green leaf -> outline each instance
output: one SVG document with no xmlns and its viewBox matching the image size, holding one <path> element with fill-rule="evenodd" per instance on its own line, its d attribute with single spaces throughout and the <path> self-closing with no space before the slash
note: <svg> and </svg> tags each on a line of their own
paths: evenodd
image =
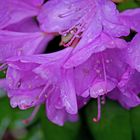
<svg viewBox="0 0 140 140">
<path fill-rule="evenodd" d="M 140 107 L 137 107 L 131 110 L 131 125 L 133 130 L 132 133 L 133 131 L 133 136 L 135 140 L 140 140 Z"/>
<path fill-rule="evenodd" d="M 9 101 L 10 100 L 6 97 L 2 97 L 1 99 L 0 97 L 0 106 L 1 110 L 0 119 L 0 138 L 1 140 L 4 134 L 7 129 L 12 130 L 12 131 L 17 130 L 21 128 L 25 128 L 25 126 L 22 122 L 22 120 L 28 118 L 31 113 L 32 110 L 30 109 L 31 110 L 22 111 L 18 109 L 14 109 L 10 106 Z"/>
<path fill-rule="evenodd" d="M 80 121 L 79 121 L 75 123 L 70 123 L 72 122 L 67 123 L 63 126 L 58 126 L 49 121 L 45 115 L 45 110 L 43 107 L 41 111 L 42 112 L 41 114 L 42 128 L 46 139 L 49 140 L 60 140 L 58 139 L 63 140 L 77 140 L 77 137 L 79 133 L 80 129 Z"/>
<path fill-rule="evenodd" d="M 138 5 L 140 5 L 140 0 L 135 0 Z"/>
<path fill-rule="evenodd" d="M 36 123 L 38 124 L 34 124 L 29 130 L 28 128 L 28 132 L 24 138 L 21 139 L 23 140 L 46 140 L 44 137 L 42 130 L 42 129 L 39 123 Z"/>
<path fill-rule="evenodd" d="M 95 139 L 96 140 L 131 140 L 132 136 L 131 129 L 130 119 L 130 115 L 129 111 L 128 111 L 124 109 L 115 102 L 108 100 L 107 99 L 107 103 L 103 106 L 102 107 L 102 111 L 101 118 L 100 122 L 96 123 L 92 122 L 92 118 L 96 116 L 97 112 L 97 106 L 95 101 L 91 101 L 91 102 L 87 108 L 86 107 L 86 112 L 87 122 L 90 128 L 90 130 L 92 134 Z"/>
<path fill-rule="evenodd" d="M 133 8 L 136 8 L 140 6 L 133 0 L 127 0 L 123 2 L 118 5 L 118 9 L 121 11 Z"/>
</svg>

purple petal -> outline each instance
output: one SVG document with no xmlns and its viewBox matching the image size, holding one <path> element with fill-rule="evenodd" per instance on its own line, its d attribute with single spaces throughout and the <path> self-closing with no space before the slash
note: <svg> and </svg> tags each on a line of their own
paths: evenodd
<svg viewBox="0 0 140 140">
<path fill-rule="evenodd" d="M 24 19 L 21 21 L 17 23 L 12 24 L 8 26 L 5 28 L 3 29 L 5 30 L 17 32 L 39 32 L 40 30 L 39 26 L 38 26 L 36 21 L 34 20 L 36 19 L 31 18 L 28 18 Z"/>
<path fill-rule="evenodd" d="M 0 29 L 1 29 L 7 26 L 8 25 L 18 22 L 25 18 L 33 16 L 36 16 L 38 13 L 39 9 L 40 8 L 34 5 L 37 3 L 32 1 L 32 3 L 33 3 L 35 4 L 33 4 L 29 4 L 29 1 L 28 3 L 27 0 L 22 1 L 18 0 L 4 0 L 6 1 L 1 0 L 0 3 Z M 30 0 L 30 3 L 31 3 L 31 2 Z"/>
<path fill-rule="evenodd" d="M 123 25 L 123 23 L 121 23 L 121 21 L 119 17 L 119 12 L 116 8 L 116 6 L 113 2 L 109 1 L 106 0 L 105 4 L 102 4 L 101 10 L 102 18 L 103 28 L 104 28 L 103 30 L 108 34 L 115 37 L 125 36 L 129 34 L 129 28 Z"/>
<path fill-rule="evenodd" d="M 52 32 L 60 32 L 68 29 L 78 20 L 82 17 L 85 11 L 86 10 L 81 9 L 83 8 L 85 9 L 85 5 L 87 5 L 86 1 L 82 0 L 79 3 L 79 0 L 74 0 L 70 1 L 62 0 L 61 1 L 57 0 L 52 0 L 54 1 L 49 1 L 43 6 L 42 11 L 41 11 L 39 16 L 38 19 L 40 21 L 41 27 L 43 31 Z M 75 13 L 76 11 L 76 15 Z"/>
<path fill-rule="evenodd" d="M 124 73 L 121 79 L 121 80 L 118 85 L 118 89 L 116 89 L 107 95 L 112 99 L 117 100 L 118 100 L 122 106 L 128 109 L 132 107 L 134 107 L 140 104 L 140 98 L 138 96 L 140 89 L 140 73 L 136 71 L 133 69 L 129 68 L 126 72 L 127 73 Z"/>
<path fill-rule="evenodd" d="M 61 78 L 64 79 L 60 82 L 62 82 L 60 88 L 61 91 L 61 95 L 62 101 L 65 107 L 67 112 L 71 114 L 77 114 L 78 109 L 77 105 L 76 94 L 74 85 L 73 72 L 72 70 L 66 70 L 68 71 L 64 71 L 64 73 L 63 73 Z"/>
<path fill-rule="evenodd" d="M 40 32 L 32 33 L 20 33 L 16 32 L 4 31 L 1 30 L 0 33 L 0 62 L 6 61 L 4 60 L 12 56 L 28 55 L 31 54 L 38 52 L 38 50 L 42 50 L 42 41 L 43 43 L 46 39 L 44 34 Z M 43 48 L 45 47 L 44 45 Z"/>
<path fill-rule="evenodd" d="M 46 101 L 46 110 L 47 116 L 49 119 L 51 121 L 61 126 L 65 124 L 63 123 L 68 120 L 72 121 L 76 121 L 75 120 L 76 115 L 74 115 L 68 114 L 62 106 L 61 104 L 59 108 L 58 106 L 58 102 L 61 102 L 60 93 L 59 93 L 60 91 L 59 90 L 55 90 L 52 94 L 49 95 Z M 56 106 L 57 103 L 57 108 Z"/>
<path fill-rule="evenodd" d="M 140 13 L 140 8 L 136 8 L 138 9 L 133 9 L 127 10 L 123 12 L 122 12 L 120 16 L 122 21 L 124 24 L 125 25 L 132 29 L 136 31 L 140 31 L 140 25 L 139 27 L 140 19 L 140 15 L 139 17 Z"/>
<path fill-rule="evenodd" d="M 116 49 L 109 49 L 105 51 L 100 53 L 95 54 L 82 64 L 76 67 L 75 70 L 76 74 L 75 72 L 75 78 L 76 86 L 77 84 L 76 90 L 79 91 L 77 94 L 82 96 L 85 97 L 89 96 L 90 93 L 90 96 L 96 98 L 100 95 L 106 94 L 106 93 L 110 91 L 117 86 L 118 83 L 123 73 L 125 72 L 128 65 L 123 62 L 123 57 L 120 50 Z M 84 78 L 84 82 L 80 82 L 83 80 Z"/>
<path fill-rule="evenodd" d="M 8 83 L 9 88 L 14 89 L 20 89 L 29 90 L 43 86 L 46 84 L 46 81 L 42 79 L 37 75 L 30 70 L 23 70 L 25 71 L 21 70 L 22 71 L 12 68 L 13 67 L 8 67 L 7 76 L 6 74 L 7 81 L 7 85 Z"/>
<path fill-rule="evenodd" d="M 126 59 L 127 63 L 133 68 L 138 69 L 136 70 L 140 71 L 140 52 L 139 54 L 140 50 L 140 34 L 137 34 L 133 39 L 129 45 L 129 48 L 124 52 Z"/>
<path fill-rule="evenodd" d="M 9 89 L 8 94 L 10 98 L 10 103 L 13 108 L 18 107 L 23 110 L 36 106 L 42 103 L 43 103 L 44 99 L 45 98 L 41 98 L 38 100 L 37 98 L 40 93 L 41 93 L 42 89 L 43 88 L 37 88 L 39 89 L 27 90 L 28 91 L 24 90 L 10 90 Z"/>
<path fill-rule="evenodd" d="M 106 49 L 107 48 L 124 48 L 128 45 L 127 44 L 124 40 L 117 38 L 113 38 L 105 34 L 101 34 L 101 36 L 94 40 L 90 43 L 87 45 L 86 45 L 81 49 L 75 53 L 74 52 L 66 62 L 64 66 L 66 68 L 68 68 L 76 66 L 86 61 L 92 54 L 100 52 Z"/>
</svg>

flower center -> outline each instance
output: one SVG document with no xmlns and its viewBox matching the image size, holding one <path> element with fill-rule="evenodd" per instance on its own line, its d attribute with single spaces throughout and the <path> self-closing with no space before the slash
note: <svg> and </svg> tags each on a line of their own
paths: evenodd
<svg viewBox="0 0 140 140">
<path fill-rule="evenodd" d="M 95 4 L 91 1 L 89 0 L 89 2 L 87 6 L 86 7 L 85 6 L 83 10 L 85 11 L 83 16 L 69 29 L 59 34 L 63 35 L 62 36 L 62 39 L 60 45 L 62 45 L 66 47 L 76 47 L 77 43 L 78 44 L 84 33 L 87 29 L 92 20 L 94 15 L 95 15 Z"/>
</svg>

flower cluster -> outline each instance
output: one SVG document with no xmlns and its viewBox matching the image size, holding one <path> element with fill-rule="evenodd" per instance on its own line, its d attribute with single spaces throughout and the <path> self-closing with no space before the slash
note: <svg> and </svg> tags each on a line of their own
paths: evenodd
<svg viewBox="0 0 140 140">
<path fill-rule="evenodd" d="M 92 98 L 98 100 L 98 114 L 97 118 L 93 118 L 93 121 L 98 122 L 101 116 L 101 103 L 105 103 L 105 97 L 116 100 L 124 107 L 127 109 L 140 105 L 140 99 L 139 97 L 140 87 L 140 8 L 123 11 L 120 13 L 117 9 L 115 3 L 110 0 L 52 0 L 45 2 L 42 0 L 0 0 L 0 70 L 6 72 L 6 78 L 0 80 L 0 88 L 6 89 L 7 94 L 10 99 L 10 103 L 13 108 L 18 107 L 23 110 L 27 109 L 31 107 L 35 107 L 31 117 L 26 122 L 31 120 L 39 108 L 41 104 L 46 104 L 46 113 L 49 120 L 59 125 L 63 125 L 65 121 L 76 121 L 78 117 L 78 110 L 85 105 Z M 64 49 L 53 53 L 44 53 L 48 43 L 57 35 L 61 35 L 61 40 L 60 45 L 64 45 Z M 132 38 L 132 32 L 136 35 Z M 129 37 L 131 39 L 127 40 L 125 39 Z"/>
</svg>

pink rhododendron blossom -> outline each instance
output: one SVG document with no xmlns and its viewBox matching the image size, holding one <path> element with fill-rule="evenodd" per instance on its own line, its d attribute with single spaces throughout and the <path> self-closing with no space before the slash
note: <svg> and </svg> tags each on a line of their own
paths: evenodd
<svg viewBox="0 0 140 140">
<path fill-rule="evenodd" d="M 128 109 L 140 105 L 139 91 L 140 93 L 140 56 L 139 52 L 140 48 L 140 30 L 139 26 L 140 22 L 140 9 L 131 9 L 121 12 L 118 11 L 115 4 L 110 0 L 52 0 L 48 1 L 44 4 L 44 0 L 25 0 L 21 1 L 17 0 L 6 0 L 6 2 L 0 1 L 0 65 L 0 69 L 6 73 L 6 78 L 0 79 L 0 87 L 7 91 L 7 94 L 10 99 L 10 103 L 13 108 L 18 107 L 23 110 L 33 107 L 35 108 L 30 118 L 25 121 L 27 122 L 33 119 L 41 104 L 46 104 L 46 113 L 49 120 L 59 125 L 63 125 L 65 121 L 76 121 L 78 117 L 78 110 L 82 107 L 91 99 L 97 99 L 98 105 L 98 113 L 97 118 L 93 118 L 93 122 L 99 122 L 101 115 L 101 103 L 105 102 L 106 97 L 119 102 L 124 108 Z M 43 54 L 45 49 L 54 35 L 61 35 L 61 41 L 59 45 L 66 47 L 56 52 Z M 132 39 L 131 34 L 131 30 L 136 34 Z M 131 40 L 127 41 L 128 36 Z"/>
<path fill-rule="evenodd" d="M 66 46 L 75 46 L 75 43 L 77 43 L 76 47 L 73 52 L 73 55 L 81 49 L 87 45 L 97 40 L 98 37 L 101 41 L 103 33 L 109 39 L 113 41 L 114 36 L 115 37 L 119 37 L 124 36 L 129 34 L 129 28 L 126 26 L 124 26 L 120 19 L 119 13 L 114 3 L 108 0 L 101 0 L 95 1 L 91 0 L 85 1 L 87 0 L 72 0 L 70 1 L 62 0 L 58 2 L 58 0 L 54 0 L 47 2 L 43 7 L 38 18 L 40 22 L 42 30 L 49 32 L 58 32 L 64 36 L 64 37 L 69 38 L 68 42 L 66 39 L 66 42 L 62 40 L 62 43 Z M 98 46 L 99 51 L 101 51 L 107 47 L 102 48 L 102 41 Z M 94 47 L 94 45 L 90 45 L 90 48 Z"/>
<path fill-rule="evenodd" d="M 48 43 L 53 37 L 53 35 L 49 35 L 44 32 L 41 31 L 39 26 L 37 22 L 34 17 L 38 15 L 39 10 L 44 1 L 42 0 L 25 0 L 21 1 L 17 0 L 10 1 L 12 0 L 7 0 L 5 1 L 0 1 L 0 18 L 2 18 L 0 21 L 0 29 L 1 27 L 0 34 L 0 64 L 4 63 L 5 62 L 7 58 L 9 58 L 13 56 L 27 55 L 41 53 L 44 51 Z"/>
<path fill-rule="evenodd" d="M 65 120 L 69 120 L 74 121 L 76 118 L 78 112 L 78 108 L 82 106 L 87 102 L 88 98 L 85 99 L 81 97 L 77 97 L 74 84 L 73 73 L 73 69 L 71 69 L 65 72 L 65 70 L 58 69 L 62 64 L 65 59 L 63 61 L 62 58 L 67 58 L 67 57 L 71 51 L 71 48 L 68 49 L 61 52 L 55 53 L 48 55 L 35 55 L 31 57 L 26 56 L 20 57 L 22 58 L 14 57 L 11 59 L 7 60 L 8 67 L 6 81 L 3 82 L 6 83 L 6 89 L 10 98 L 11 106 L 13 107 L 17 107 L 17 106 L 21 109 L 26 109 L 30 107 L 37 106 L 41 105 L 39 104 L 45 103 L 46 105 L 46 110 L 48 118 L 55 123 L 56 123 L 62 126 L 65 121 Z M 55 70 L 57 70 L 56 73 L 55 72 L 54 74 Z"/>
<path fill-rule="evenodd" d="M 118 48 L 122 49 L 127 47 L 127 44 L 125 40 L 118 38 L 112 38 L 114 37 L 110 38 L 107 34 L 102 33 L 104 34 L 101 34 L 98 38 L 87 45 L 79 50 L 78 52 L 72 53 L 68 60 L 65 62 L 64 67 L 67 68 L 73 67 L 78 65 L 82 63 L 92 56 L 93 55 L 100 52 L 104 51 L 106 49 Z"/>
<path fill-rule="evenodd" d="M 19 57 L 12 58 L 8 60 L 7 81 L 8 91 L 7 89 L 8 94 L 11 99 L 11 105 L 14 107 L 18 106 L 22 109 L 26 109 L 26 108 L 38 105 L 46 101 L 47 107 L 47 115 L 49 119 L 56 123 L 59 123 L 51 117 L 52 108 L 50 111 L 49 106 L 55 106 L 50 102 L 55 102 L 55 98 L 51 99 L 50 100 L 51 96 L 58 96 L 58 101 L 56 97 L 55 107 L 60 109 L 61 105 L 65 111 L 63 111 L 73 115 L 78 113 L 78 106 L 77 97 L 88 99 L 89 97 L 96 98 L 100 98 L 100 96 L 107 96 L 107 93 L 112 91 L 117 88 L 119 83 L 122 76 L 128 69 L 128 65 L 124 61 L 121 50 L 117 49 L 109 49 L 105 51 L 95 54 L 84 63 L 76 67 L 67 69 L 63 68 L 64 63 L 68 58 L 72 51 L 72 48 L 68 48 L 64 50 L 57 53 L 38 55 L 25 56 L 18 58 Z M 84 78 L 84 82 L 80 82 L 83 80 Z M 22 92 L 25 90 L 28 92 Z M 30 95 L 32 95 L 30 100 Z M 56 105 L 59 104 L 60 106 Z"/>
</svg>

